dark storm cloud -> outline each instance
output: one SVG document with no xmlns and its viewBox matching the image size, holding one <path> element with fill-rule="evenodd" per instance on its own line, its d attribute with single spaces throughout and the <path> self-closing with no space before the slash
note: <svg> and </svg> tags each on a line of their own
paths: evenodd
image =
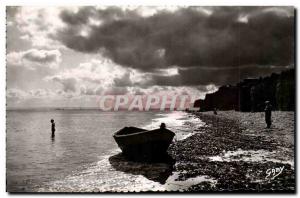
<svg viewBox="0 0 300 198">
<path fill-rule="evenodd" d="M 69 25 L 86 25 L 89 21 L 90 18 L 103 20 L 105 23 L 115 21 L 113 20 L 119 19 L 123 19 L 121 20 L 127 19 L 134 18 L 139 16 L 136 11 L 124 10 L 126 11 L 124 11 L 117 7 L 108 7 L 107 9 L 103 10 L 98 10 L 94 7 L 86 6 L 87 7 L 82 7 L 75 13 L 71 11 L 67 10 L 62 11 L 60 14 L 62 21 Z"/>
<path fill-rule="evenodd" d="M 161 11 L 149 17 L 141 17 L 136 10 L 126 10 L 114 7 L 103 10 L 98 10 L 91 7 L 83 7 L 76 14 L 68 11 L 63 11 L 60 16 L 67 26 L 54 37 L 70 48 L 79 51 L 89 53 L 96 53 L 100 51 L 120 65 L 138 69 L 142 71 L 152 72 L 175 65 L 181 68 L 179 75 L 169 77 L 154 75 L 154 82 L 166 85 L 192 85 L 213 83 L 217 84 L 234 82 L 238 78 L 247 77 L 251 74 L 261 75 L 273 71 L 268 65 L 282 66 L 293 64 L 294 56 L 294 15 L 292 7 L 218 7 L 206 8 L 210 15 L 200 7 L 181 8 L 174 12 Z M 254 64 L 258 67 L 249 67 L 242 77 L 236 68 Z M 99 26 L 88 23 L 91 19 L 102 22 Z M 79 34 L 83 29 L 87 29 L 88 34 L 84 36 Z M 206 67 L 221 68 L 223 70 L 207 70 Z"/>
<path fill-rule="evenodd" d="M 210 70 L 199 68 L 195 68 L 187 70 L 181 70 L 180 69 L 179 74 L 181 78 L 181 84 L 186 85 L 210 84 L 214 84 L 218 86 L 220 86 L 226 84 L 233 84 L 237 83 L 246 78 L 252 78 L 256 77 L 261 76 L 261 77 L 266 76 L 272 73 L 278 73 L 284 69 L 281 67 L 270 67 L 254 66 L 250 66 L 248 67 L 240 67 L 225 69 L 214 70 Z"/>
<path fill-rule="evenodd" d="M 169 76 L 157 75 L 152 75 L 152 81 L 148 83 L 149 86 L 153 85 L 157 85 L 164 86 L 162 85 L 171 86 L 192 86 L 212 84 L 220 86 L 227 84 L 233 84 L 237 83 L 246 78 L 250 78 L 261 77 L 266 76 L 272 73 L 278 73 L 285 69 L 289 67 L 273 67 L 251 66 L 248 67 L 234 67 L 230 68 L 210 69 L 205 68 L 197 67 L 186 69 L 180 69 L 178 75 Z"/>
</svg>

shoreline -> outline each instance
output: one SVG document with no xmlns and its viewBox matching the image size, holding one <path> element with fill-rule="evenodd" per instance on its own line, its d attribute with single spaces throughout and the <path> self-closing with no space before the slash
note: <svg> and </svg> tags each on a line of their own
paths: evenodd
<svg viewBox="0 0 300 198">
<path fill-rule="evenodd" d="M 169 153 L 176 161 L 174 172 L 179 172 L 178 180 L 185 181 L 185 180 L 203 176 L 209 179 L 215 180 L 218 182 L 202 182 L 192 186 L 186 191 L 191 192 L 207 191 L 212 192 L 243 192 L 247 191 L 256 192 L 295 192 L 294 150 L 294 112 L 274 112 L 272 117 L 274 121 L 271 129 L 265 129 L 263 113 L 250 113 L 230 111 L 223 111 L 214 116 L 212 112 L 193 112 L 192 114 L 207 124 L 198 128 L 195 134 L 181 141 L 177 141 L 170 145 Z M 273 169 L 277 171 L 282 169 L 282 173 L 276 173 L 274 179 L 270 173 Z"/>
<path fill-rule="evenodd" d="M 198 182 L 192 180 L 181 182 L 176 181 L 177 177 L 177 173 L 173 171 L 174 160 L 167 156 L 163 162 L 153 163 L 139 162 L 129 161 L 122 155 L 121 150 L 118 148 L 111 150 L 104 155 L 100 157 L 100 160 L 88 165 L 83 169 L 76 170 L 71 174 L 66 177 L 61 178 L 57 180 L 49 181 L 42 185 L 38 185 L 34 187 L 33 191 L 44 192 L 59 192 L 63 191 L 80 192 L 88 192 L 92 191 L 99 192 L 125 192 L 148 191 L 156 192 L 186 190 L 189 186 L 189 182 Z M 162 121 L 168 125 L 171 130 L 176 131 L 176 137 L 173 141 L 179 141 L 194 134 L 189 131 L 193 131 L 203 124 L 199 119 L 188 113 L 183 111 L 176 111 L 165 113 L 159 112 L 159 114 L 155 113 L 150 123 L 140 125 L 139 127 L 149 129 L 156 129 Z"/>
<path fill-rule="evenodd" d="M 65 191 L 74 192 L 180 192 L 262 192 L 295 192 L 294 147 L 294 112 L 273 112 L 274 124 L 271 129 L 265 129 L 263 113 L 249 113 L 230 111 L 220 111 L 216 117 L 212 112 L 198 112 L 186 113 L 182 116 L 171 116 L 169 121 L 173 121 L 169 124 L 170 128 L 174 122 L 180 125 L 174 126 L 174 131 L 181 129 L 185 133 L 189 131 L 189 135 L 184 139 L 174 139 L 168 150 L 171 160 L 159 163 L 143 163 L 127 161 L 121 154 L 119 149 L 104 157 L 80 171 L 76 171 L 67 177 L 35 186 L 33 192 L 61 192 Z M 282 173 L 273 179 L 266 179 L 268 169 L 283 167 Z M 162 116 L 155 119 L 154 125 L 170 118 Z"/>
</svg>

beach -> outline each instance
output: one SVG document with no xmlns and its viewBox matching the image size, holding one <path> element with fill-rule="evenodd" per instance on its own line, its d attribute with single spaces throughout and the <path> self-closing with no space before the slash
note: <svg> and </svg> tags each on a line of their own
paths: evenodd
<svg viewBox="0 0 300 198">
<path fill-rule="evenodd" d="M 175 171 L 179 172 L 179 176 L 178 180 L 185 180 L 202 176 L 209 180 L 190 186 L 187 191 L 235 192 L 238 191 L 244 192 L 248 191 L 257 192 L 295 192 L 294 148 L 294 112 L 273 112 L 272 117 L 273 123 L 271 129 L 266 129 L 263 112 L 250 113 L 231 111 L 223 111 L 215 115 L 211 112 L 206 112 L 202 113 L 198 112 L 192 113 L 206 123 L 197 129 L 197 133 L 181 141 L 178 141 L 171 145 L 169 151 L 171 155 L 176 160 Z"/>
<path fill-rule="evenodd" d="M 11 192 L 167 192 L 218 192 L 222 191 L 229 192 L 243 191 L 264 192 L 275 191 L 294 192 L 295 188 L 294 153 L 294 112 L 273 112 L 272 116 L 273 122 L 271 129 L 265 129 L 264 112 L 256 113 L 250 113 L 231 111 L 220 111 L 217 116 L 210 112 L 185 112 L 181 111 L 165 112 L 109 112 L 68 110 L 62 111 L 8 111 L 7 166 L 7 189 Z M 167 128 L 175 132 L 175 137 L 169 148 L 165 161 L 154 163 L 133 162 L 125 159 L 112 137 L 113 132 L 125 126 L 133 125 L 148 129 L 157 128 L 162 122 L 166 123 Z M 57 130 L 55 140 L 50 138 L 50 131 L 44 130 L 49 124 L 48 116 L 56 118 Z M 117 125 L 112 125 L 111 119 L 119 121 Z M 38 118 L 43 121 L 37 123 Z"/>
</svg>

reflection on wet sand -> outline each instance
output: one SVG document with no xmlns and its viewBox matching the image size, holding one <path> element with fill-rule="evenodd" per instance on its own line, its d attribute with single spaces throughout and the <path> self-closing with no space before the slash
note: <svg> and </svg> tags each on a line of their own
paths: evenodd
<svg viewBox="0 0 300 198">
<path fill-rule="evenodd" d="M 125 173 L 129 173 L 135 175 L 142 175 L 148 179 L 163 184 L 165 184 L 170 175 L 172 175 L 173 167 L 175 163 L 175 161 L 171 156 L 167 155 L 163 158 L 165 160 L 157 161 L 152 163 L 129 161 L 121 154 L 123 153 L 117 153 L 119 154 L 114 155 L 109 158 L 109 161 L 112 167 L 116 169 L 117 171 L 121 171 Z"/>
<path fill-rule="evenodd" d="M 53 135 L 51 135 L 51 143 L 53 144 L 55 141 L 55 136 Z"/>
</svg>

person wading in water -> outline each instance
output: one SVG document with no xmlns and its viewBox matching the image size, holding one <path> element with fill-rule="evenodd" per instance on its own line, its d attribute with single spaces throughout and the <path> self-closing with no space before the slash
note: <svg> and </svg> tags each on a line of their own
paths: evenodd
<svg viewBox="0 0 300 198">
<path fill-rule="evenodd" d="M 53 119 L 51 119 L 51 129 L 52 135 L 50 136 L 54 137 L 55 135 L 55 123 Z"/>
</svg>

